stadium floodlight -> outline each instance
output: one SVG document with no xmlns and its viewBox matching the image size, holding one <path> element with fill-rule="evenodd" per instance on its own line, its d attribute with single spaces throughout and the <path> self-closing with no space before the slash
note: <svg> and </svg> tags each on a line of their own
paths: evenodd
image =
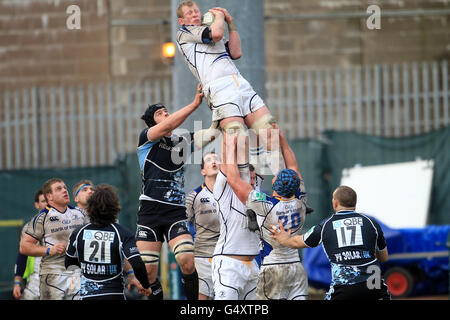
<svg viewBox="0 0 450 320">
<path fill-rule="evenodd" d="M 173 59 L 175 55 L 175 46 L 173 42 L 165 42 L 162 46 L 162 54 L 163 58 L 168 59 Z"/>
</svg>

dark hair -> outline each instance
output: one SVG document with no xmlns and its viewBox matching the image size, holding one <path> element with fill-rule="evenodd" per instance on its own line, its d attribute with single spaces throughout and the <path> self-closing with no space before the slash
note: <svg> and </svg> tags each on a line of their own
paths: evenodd
<svg viewBox="0 0 450 320">
<path fill-rule="evenodd" d="M 210 152 L 206 153 L 203 155 L 201 165 L 201 169 L 204 169 L 204 165 L 205 163 L 204 158 L 208 155 L 212 154 L 216 155 L 216 153 L 214 152 Z"/>
<path fill-rule="evenodd" d="M 254 172 L 255 171 L 255 167 L 251 164 L 249 164 L 249 168 L 250 172 Z"/>
<path fill-rule="evenodd" d="M 87 214 L 90 219 L 90 222 L 96 225 L 105 226 L 116 222 L 121 209 L 118 196 L 114 188 L 107 184 L 101 184 L 96 187 L 94 192 L 87 202 Z"/>
<path fill-rule="evenodd" d="M 158 110 L 163 108 L 167 108 L 162 104 L 160 103 L 156 103 L 158 104 L 149 105 L 145 112 L 144 113 L 141 117 L 141 119 L 145 121 L 146 125 L 149 127 L 156 125 L 156 122 L 154 120 L 154 113 Z"/>
<path fill-rule="evenodd" d="M 345 207 L 350 208 L 356 207 L 357 199 L 357 195 L 355 191 L 351 188 L 347 186 L 340 186 L 335 190 L 334 195 L 334 197 L 338 202 L 341 206 Z"/>
<path fill-rule="evenodd" d="M 39 197 L 42 195 L 44 195 L 43 191 L 41 190 L 43 189 L 40 189 L 35 193 L 34 198 L 34 202 L 37 203 L 39 202 Z"/>
</svg>

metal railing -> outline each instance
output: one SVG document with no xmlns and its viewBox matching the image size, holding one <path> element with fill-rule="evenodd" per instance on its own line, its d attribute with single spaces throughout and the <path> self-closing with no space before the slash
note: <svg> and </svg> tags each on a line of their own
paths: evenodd
<svg viewBox="0 0 450 320">
<path fill-rule="evenodd" d="M 111 164 L 116 160 L 118 155 L 136 150 L 138 135 L 143 123 L 140 119 L 147 105 L 146 101 L 171 101 L 171 78 L 162 78 L 152 81 L 79 85 L 80 86 L 34 87 L 12 92 L 6 91 L 0 93 L 0 169 L 63 167 L 78 167 Z"/>
<path fill-rule="evenodd" d="M 266 72 L 266 103 L 289 139 L 318 137 L 325 130 L 348 130 L 375 135 L 399 137 L 423 133 L 449 125 L 449 67 L 446 61 L 396 65 L 374 65 L 343 68 L 308 69 Z M 144 123 L 139 119 L 149 102 L 164 101 L 168 107 L 172 105 L 172 93 L 171 76 L 142 82 L 120 82 L 69 86 L 35 87 L 12 91 L 0 91 L 0 170 L 55 167 L 79 167 L 112 164 L 120 154 L 135 151 L 139 132 Z"/>
<path fill-rule="evenodd" d="M 423 133 L 449 125 L 449 68 L 448 61 L 405 64 L 360 66 L 343 69 L 339 68 L 327 69 L 268 72 L 266 82 L 267 104 L 279 121 L 281 129 L 286 131 L 288 138 L 304 138 L 317 136 L 325 130 L 353 131 L 381 136 L 398 137 Z"/>
</svg>

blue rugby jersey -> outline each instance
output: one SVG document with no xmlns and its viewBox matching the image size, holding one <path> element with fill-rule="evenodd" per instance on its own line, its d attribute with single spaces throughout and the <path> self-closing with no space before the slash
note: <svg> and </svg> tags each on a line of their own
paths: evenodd
<svg viewBox="0 0 450 320">
<path fill-rule="evenodd" d="M 65 263 L 66 267 L 73 265 L 79 265 L 81 268 L 81 282 L 80 295 L 81 299 L 95 296 L 114 295 L 124 295 L 123 267 L 125 257 L 129 262 L 135 272 L 136 277 L 140 281 L 144 288 L 149 288 L 149 284 L 145 267 L 138 250 L 134 236 L 130 231 L 116 223 L 105 226 L 101 226 L 90 223 L 77 228 L 71 235 L 69 244 L 66 251 L 66 256 Z"/>
<path fill-rule="evenodd" d="M 373 274 L 367 272 L 367 268 L 372 265 L 377 265 L 378 262 L 375 254 L 377 250 L 382 250 L 386 248 L 386 242 L 381 228 L 375 220 L 354 211 L 339 211 L 330 218 L 311 228 L 307 233 L 303 235 L 303 241 L 309 247 L 314 247 L 322 243 L 325 252 L 331 264 L 332 280 L 332 285 L 349 285 L 366 281 Z"/>
<path fill-rule="evenodd" d="M 192 132 L 189 137 L 173 135 L 164 137 L 156 141 L 152 141 L 148 140 L 147 133 L 149 128 L 145 128 L 140 134 L 137 152 L 141 172 L 142 182 L 142 188 L 139 200 L 157 201 L 168 204 L 181 206 L 185 206 L 184 177 L 184 164 L 188 153 L 192 147 Z"/>
</svg>

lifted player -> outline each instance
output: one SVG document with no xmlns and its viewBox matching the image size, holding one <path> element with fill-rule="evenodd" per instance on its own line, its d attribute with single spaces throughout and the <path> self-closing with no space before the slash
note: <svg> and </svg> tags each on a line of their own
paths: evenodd
<svg viewBox="0 0 450 320">
<path fill-rule="evenodd" d="M 275 120 L 261 98 L 254 90 L 250 84 L 240 73 L 233 61 L 241 57 L 241 40 L 232 17 L 226 9 L 218 7 L 209 10 L 215 17 L 211 25 L 202 25 L 202 15 L 197 4 L 192 1 L 184 1 L 177 7 L 178 24 L 181 25 L 177 33 L 176 39 L 178 47 L 191 71 L 201 85 L 204 94 L 212 113 L 212 124 L 210 128 L 198 131 L 194 134 L 194 142 L 197 147 L 202 148 L 219 135 L 221 130 L 229 133 L 245 131 L 246 126 L 257 133 L 266 149 L 263 155 L 270 168 L 272 174 L 276 175 L 285 166 L 278 144 L 278 135 L 271 125 Z M 225 32 L 225 22 L 228 26 L 229 36 L 228 42 L 223 39 Z"/>
</svg>

